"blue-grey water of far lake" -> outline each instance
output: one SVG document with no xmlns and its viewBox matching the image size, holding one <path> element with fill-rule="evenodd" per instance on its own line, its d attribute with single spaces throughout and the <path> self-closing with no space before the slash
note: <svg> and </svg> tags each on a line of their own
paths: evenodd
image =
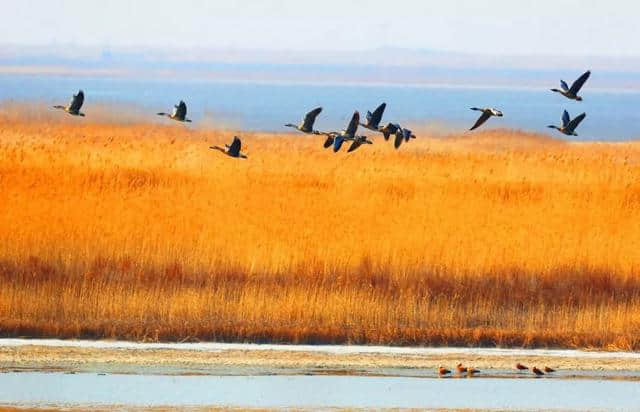
<svg viewBox="0 0 640 412">
<path fill-rule="evenodd" d="M 73 93 L 82 88 L 86 96 L 84 112 L 91 117 L 92 103 L 112 105 L 123 104 L 138 115 L 148 115 L 151 121 L 163 121 L 154 114 L 159 111 L 167 111 L 182 98 L 188 105 L 188 115 L 194 122 L 191 127 L 202 125 L 252 131 L 291 131 L 283 127 L 284 123 L 298 123 L 306 111 L 317 106 L 325 108 L 315 124 L 318 130 L 332 130 L 344 128 L 355 109 L 364 114 L 382 102 L 388 103 L 382 122 L 393 121 L 411 128 L 442 133 L 459 133 L 471 126 L 479 115 L 469 107 L 495 107 L 504 111 L 505 117 L 492 119 L 482 128 L 512 128 L 548 134 L 560 138 L 567 138 L 545 126 L 554 124 L 559 126 L 563 109 L 568 110 L 572 117 L 586 111 L 587 116 L 576 132 L 580 135 L 574 140 L 620 141 L 640 138 L 640 92 L 590 89 L 588 83 L 582 91 L 583 102 L 571 101 L 545 88 L 536 89 L 482 88 L 419 86 L 273 84 L 257 83 L 167 80 L 163 79 L 140 80 L 127 78 L 14 75 L 0 75 L 0 99 L 5 105 L 11 102 L 33 102 L 48 110 L 50 104 L 66 104 Z M 556 79 L 550 79 L 550 87 L 556 87 Z"/>
</svg>

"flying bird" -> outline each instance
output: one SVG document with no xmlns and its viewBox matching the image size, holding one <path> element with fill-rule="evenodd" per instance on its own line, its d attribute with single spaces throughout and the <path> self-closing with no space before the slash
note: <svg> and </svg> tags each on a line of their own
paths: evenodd
<svg viewBox="0 0 640 412">
<path fill-rule="evenodd" d="M 578 136 L 575 130 L 578 126 L 584 119 L 586 117 L 586 113 L 583 113 L 577 116 L 573 119 L 570 119 L 569 113 L 565 109 L 562 118 L 562 126 L 560 127 L 553 125 L 549 125 L 548 128 L 556 129 L 562 133 L 569 136 Z"/>
<path fill-rule="evenodd" d="M 322 134 L 314 129 L 313 131 L 313 126 L 315 121 L 317 117 L 322 111 L 322 107 L 317 107 L 306 114 L 302 122 L 298 125 L 290 124 L 292 123 L 285 124 L 285 127 L 290 127 L 307 134 Z"/>
<path fill-rule="evenodd" d="M 335 132 L 322 132 L 320 133 L 326 136 L 328 136 L 327 137 L 323 145 L 325 149 L 330 147 L 334 144 L 335 138 L 341 133 Z"/>
<path fill-rule="evenodd" d="M 379 125 L 386 107 L 386 103 L 382 102 L 373 112 L 367 111 L 366 119 L 366 123 L 360 123 L 360 125 L 368 129 L 376 132 L 381 131 Z"/>
<path fill-rule="evenodd" d="M 395 135 L 398 129 L 400 129 L 400 125 L 396 123 L 387 123 L 387 125 L 379 129 L 380 132 L 383 133 L 383 138 L 384 136 L 385 141 L 388 141 L 391 135 Z"/>
<path fill-rule="evenodd" d="M 570 88 L 564 80 L 560 80 L 561 89 L 551 89 L 551 91 L 559 93 L 571 100 L 581 101 L 583 100 L 581 96 L 577 96 L 580 90 L 590 76 L 591 72 L 589 70 L 583 74 L 576 80 L 573 83 Z"/>
<path fill-rule="evenodd" d="M 210 149 L 218 150 L 227 155 L 231 157 L 238 158 L 242 158 L 246 159 L 248 155 L 241 153 L 241 141 L 239 137 L 235 136 L 230 146 L 226 144 L 224 148 L 217 146 L 210 146 Z"/>
<path fill-rule="evenodd" d="M 184 101 L 180 100 L 178 104 L 174 106 L 173 112 L 171 114 L 162 112 L 157 113 L 156 115 L 169 117 L 170 119 L 182 122 L 191 122 L 191 120 L 186 118 L 187 111 L 187 107 Z"/>
<path fill-rule="evenodd" d="M 71 115 L 84 117 L 86 114 L 79 112 L 82 106 L 84 101 L 84 92 L 80 89 L 77 94 L 73 95 L 72 99 L 68 106 L 55 105 L 53 108 L 64 110 L 66 112 Z"/>
<path fill-rule="evenodd" d="M 476 111 L 481 111 L 482 115 L 478 119 L 474 125 L 469 130 L 471 131 L 479 127 L 486 122 L 489 118 L 493 116 L 502 117 L 504 113 L 494 108 L 480 108 L 474 107 L 470 109 Z"/>
<path fill-rule="evenodd" d="M 347 152 L 351 152 L 355 150 L 361 146 L 363 144 L 372 144 L 372 142 L 366 138 L 368 137 L 366 136 L 355 136 L 355 137 Z"/>
<path fill-rule="evenodd" d="M 363 144 L 373 144 L 366 136 L 357 136 L 356 134 L 359 123 L 360 116 L 358 111 L 355 111 L 346 129 L 340 132 L 327 132 L 319 133 L 326 135 L 327 139 L 325 140 L 324 147 L 327 148 L 333 145 L 333 151 L 338 152 L 345 141 L 353 141 L 353 142 L 347 152 L 351 152 L 355 150 Z"/>
<path fill-rule="evenodd" d="M 396 130 L 394 144 L 395 149 L 399 148 L 403 141 L 408 142 L 411 138 L 415 139 L 416 137 L 412 132 L 411 130 L 404 128 L 399 128 Z"/>
</svg>

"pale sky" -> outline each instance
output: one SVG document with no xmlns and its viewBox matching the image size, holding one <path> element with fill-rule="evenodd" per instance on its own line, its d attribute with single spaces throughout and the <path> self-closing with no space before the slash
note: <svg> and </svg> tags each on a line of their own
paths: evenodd
<svg viewBox="0 0 640 412">
<path fill-rule="evenodd" d="M 372 49 L 391 47 L 504 55 L 522 54 L 533 55 L 613 56 L 622 57 L 640 56 L 640 2 L 633 0 L 494 0 L 490 1 L 476 0 L 328 0 L 320 1 L 278 0 L 253 1 L 181 0 L 170 1 L 152 0 L 14 0 L 0 12 L 0 43 L 34 45 L 68 45 L 110 47 L 150 46 L 154 47 L 219 48 L 268 50 L 333 50 L 337 51 Z"/>
</svg>

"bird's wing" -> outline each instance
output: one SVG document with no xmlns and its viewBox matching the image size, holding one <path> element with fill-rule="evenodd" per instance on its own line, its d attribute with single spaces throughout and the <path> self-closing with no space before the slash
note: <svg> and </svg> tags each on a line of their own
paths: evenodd
<svg viewBox="0 0 640 412">
<path fill-rule="evenodd" d="M 355 111 L 349 124 L 345 132 L 346 135 L 350 137 L 354 137 L 356 133 L 359 123 L 359 112 Z"/>
<path fill-rule="evenodd" d="M 333 151 L 335 152 L 339 151 L 344 141 L 344 139 L 342 136 L 338 135 L 339 136 L 336 136 L 334 141 L 333 144 Z"/>
<path fill-rule="evenodd" d="M 362 145 L 362 142 L 360 140 L 356 139 L 357 140 L 354 140 L 347 151 L 347 152 L 351 152 L 355 150 Z"/>
<path fill-rule="evenodd" d="M 386 107 L 386 103 L 383 103 L 377 107 L 371 115 L 372 116 L 368 116 L 367 121 L 368 121 L 368 125 L 372 127 L 377 128 L 382 118 L 384 111 Z"/>
<path fill-rule="evenodd" d="M 70 103 L 69 107 L 69 111 L 73 112 L 75 111 L 79 111 L 83 104 L 84 100 L 84 94 L 82 90 L 79 90 L 77 94 L 73 95 L 73 97 Z"/>
<path fill-rule="evenodd" d="M 576 95 L 580 90 L 589 77 L 591 73 L 592 72 L 588 71 L 583 74 L 574 82 L 569 90 L 572 94 Z"/>
<path fill-rule="evenodd" d="M 403 135 L 402 131 L 400 130 L 401 129 L 397 130 L 395 134 L 394 146 L 397 150 L 399 148 L 403 141 L 404 136 Z"/>
<path fill-rule="evenodd" d="M 478 119 L 476 122 L 470 130 L 471 131 L 477 128 L 487 121 L 491 116 L 491 114 L 487 112 L 483 112 L 483 113 Z"/>
<path fill-rule="evenodd" d="M 403 129 L 403 136 L 405 140 L 405 141 L 409 141 L 409 138 L 410 140 L 412 134 L 411 130 L 407 129 Z"/>
<path fill-rule="evenodd" d="M 325 149 L 329 147 L 334 143 L 334 139 L 333 135 L 329 135 L 331 134 L 327 135 L 327 138 L 324 143 L 323 146 Z"/>
<path fill-rule="evenodd" d="M 181 100 L 177 106 L 175 108 L 174 113 L 175 117 L 176 117 L 182 120 L 186 118 L 187 111 L 187 107 L 184 101 Z"/>
<path fill-rule="evenodd" d="M 566 129 L 570 131 L 574 131 L 578 126 L 582 120 L 586 117 L 586 113 L 582 113 L 573 119 L 567 124 Z"/>
<path fill-rule="evenodd" d="M 562 123 L 563 127 L 565 127 L 569 124 L 570 120 L 570 116 L 568 112 L 565 110 L 564 110 L 562 118 Z"/>
<path fill-rule="evenodd" d="M 235 135 L 232 143 L 229 147 L 229 154 L 233 156 L 238 156 L 240 152 L 241 148 L 241 140 L 236 136 Z"/>
<path fill-rule="evenodd" d="M 309 112 L 305 115 L 302 128 L 305 130 L 311 131 L 316 118 L 320 113 L 322 111 L 322 107 L 317 107 Z"/>
<path fill-rule="evenodd" d="M 562 90 L 566 92 L 569 91 L 569 88 L 567 84 L 564 80 L 560 80 L 561 88 Z"/>
</svg>

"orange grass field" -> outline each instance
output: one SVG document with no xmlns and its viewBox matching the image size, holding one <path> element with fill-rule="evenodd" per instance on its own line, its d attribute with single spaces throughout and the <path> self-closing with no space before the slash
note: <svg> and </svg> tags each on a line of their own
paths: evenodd
<svg viewBox="0 0 640 412">
<path fill-rule="evenodd" d="M 91 123 L 91 119 L 37 120 L 0 117 L 0 336 L 74 337 L 172 341 L 195 340 L 266 342 L 425 345 L 568 347 L 640 351 L 640 143 L 568 143 L 518 131 L 494 130 L 457 136 L 420 135 L 398 151 L 376 135 L 374 145 L 336 154 L 321 148 L 323 138 L 292 134 L 242 134 L 249 160 L 233 159 L 208 149 L 209 145 L 230 142 L 233 132 L 140 123 Z"/>
</svg>

